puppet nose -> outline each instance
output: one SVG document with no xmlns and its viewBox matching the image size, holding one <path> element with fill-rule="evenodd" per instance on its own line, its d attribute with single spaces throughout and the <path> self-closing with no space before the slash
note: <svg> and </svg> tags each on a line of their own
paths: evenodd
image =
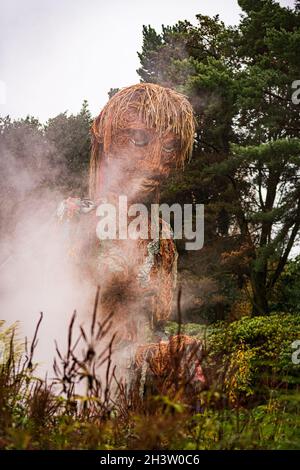
<svg viewBox="0 0 300 470">
<path fill-rule="evenodd" d="M 155 167 L 150 170 L 152 171 L 147 172 L 144 176 L 149 179 L 160 182 L 161 181 L 163 181 L 167 175 L 167 173 L 163 167 L 159 166 L 160 167 Z"/>
</svg>

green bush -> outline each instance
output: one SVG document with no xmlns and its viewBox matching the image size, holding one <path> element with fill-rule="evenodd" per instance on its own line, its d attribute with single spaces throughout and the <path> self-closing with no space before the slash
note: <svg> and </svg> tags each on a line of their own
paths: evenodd
<svg viewBox="0 0 300 470">
<path fill-rule="evenodd" d="M 207 349 L 203 364 L 207 373 L 212 372 L 209 390 L 199 392 L 197 410 L 173 396 L 151 396 L 149 406 L 145 402 L 133 407 L 129 400 L 106 404 L 95 395 L 79 397 L 70 389 L 68 395 L 55 393 L 53 385 L 36 378 L 26 356 L 15 363 L 12 357 L 7 356 L 5 361 L 0 367 L 0 449 L 187 449 L 300 449 L 299 428 L 300 395 L 296 381 L 299 376 L 298 366 L 292 365 L 290 343 L 300 335 L 300 317 L 288 314 L 276 315 L 268 317 L 247 318 L 230 324 L 220 323 L 208 329 L 202 325 L 188 324 L 182 325 L 182 332 L 202 338 Z M 177 323 L 168 323 L 167 330 L 171 333 L 177 333 L 178 327 Z M 264 372 L 273 371 L 273 383 L 267 380 Z M 69 373 L 68 363 L 62 357 L 65 373 Z M 82 376 L 78 369 L 75 379 Z"/>
<path fill-rule="evenodd" d="M 235 385 L 237 395 L 242 395 L 246 393 L 246 397 L 253 396 L 258 400 L 269 397 L 270 391 L 294 388 L 300 383 L 300 365 L 292 363 L 292 354 L 294 350 L 292 346 L 293 341 L 300 339 L 300 315 L 284 314 L 278 313 L 263 317 L 245 318 L 230 324 L 220 323 L 214 326 L 209 332 L 208 338 L 210 351 L 211 367 L 215 366 L 219 369 L 226 369 L 225 383 L 228 379 L 228 387 L 232 389 Z"/>
</svg>

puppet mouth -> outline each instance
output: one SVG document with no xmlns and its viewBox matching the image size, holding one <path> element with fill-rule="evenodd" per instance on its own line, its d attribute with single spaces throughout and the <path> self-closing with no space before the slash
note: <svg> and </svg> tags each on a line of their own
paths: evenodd
<svg viewBox="0 0 300 470">
<path fill-rule="evenodd" d="M 154 189 L 158 187 L 159 186 L 159 182 L 157 181 L 153 181 L 153 180 L 151 181 L 147 181 L 142 183 L 142 187 L 148 189 Z"/>
<path fill-rule="evenodd" d="M 136 189 L 136 192 L 145 191 L 152 191 L 157 188 L 160 184 L 161 181 L 160 178 L 153 177 L 149 177 L 141 176 L 140 178 L 138 177 L 131 181 L 131 187 Z"/>
<path fill-rule="evenodd" d="M 149 180 L 145 181 L 144 180 L 140 181 L 139 179 L 135 184 L 131 186 L 131 190 L 128 193 L 128 199 L 130 203 L 148 204 L 154 202 L 156 193 L 157 187 L 158 189 L 159 183 L 154 181 Z"/>
<path fill-rule="evenodd" d="M 143 177 L 142 185 L 143 187 L 148 188 L 156 188 L 166 181 L 166 179 L 167 179 L 165 175 L 151 175 L 151 176 L 144 178 Z"/>
<path fill-rule="evenodd" d="M 159 182 L 151 181 L 146 181 L 141 184 L 140 187 L 139 193 L 141 201 L 142 200 L 148 200 L 153 197 L 153 194 L 155 194 L 157 189 L 160 187 Z"/>
</svg>

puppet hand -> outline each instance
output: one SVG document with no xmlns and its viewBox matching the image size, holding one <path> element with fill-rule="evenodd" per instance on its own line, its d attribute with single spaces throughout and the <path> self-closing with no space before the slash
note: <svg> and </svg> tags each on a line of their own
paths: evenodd
<svg viewBox="0 0 300 470">
<path fill-rule="evenodd" d="M 61 202 L 58 207 L 57 212 L 57 217 L 58 217 L 60 221 L 62 221 L 66 219 L 69 220 L 73 218 L 74 216 L 79 214 L 81 210 L 81 199 L 79 198 L 73 198 L 69 197 Z"/>
<path fill-rule="evenodd" d="M 69 220 L 83 213 L 88 213 L 96 207 L 93 201 L 87 199 L 73 198 L 69 197 L 61 202 L 58 207 L 57 212 L 57 217 L 62 221 L 66 219 Z"/>
<path fill-rule="evenodd" d="M 80 208 L 80 212 L 84 213 L 88 213 L 96 208 L 96 204 L 91 200 L 86 198 L 83 198 L 81 201 Z"/>
</svg>

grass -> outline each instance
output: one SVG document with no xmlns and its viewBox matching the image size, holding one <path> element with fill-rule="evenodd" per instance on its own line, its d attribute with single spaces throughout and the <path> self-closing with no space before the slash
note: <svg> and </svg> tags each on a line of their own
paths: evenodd
<svg viewBox="0 0 300 470">
<path fill-rule="evenodd" d="M 68 332 L 68 349 L 64 354 L 57 344 L 54 365 L 54 378 L 50 381 L 35 377 L 34 353 L 38 336 L 39 321 L 32 341 L 21 354 L 12 328 L 0 336 L 7 347 L 0 366 L 0 449 L 183 449 L 300 449 L 300 397 L 297 378 L 300 371 L 287 365 L 286 356 L 274 347 L 272 340 L 269 345 L 264 345 L 264 335 L 272 339 L 275 334 L 274 325 L 279 319 L 267 320 L 247 319 L 227 325 L 215 325 L 207 336 L 203 358 L 203 366 L 210 385 L 205 390 L 189 387 L 176 372 L 179 367 L 163 372 L 159 378 L 153 375 L 148 378 L 152 386 L 141 396 L 138 372 L 130 383 L 117 375 L 112 359 L 113 339 L 107 340 L 110 324 L 110 318 L 101 323 L 97 321 L 94 308 L 93 320 L 88 331 L 81 329 L 79 337 L 74 339 L 75 312 L 72 318 Z M 289 336 L 299 323 L 295 316 L 284 316 L 285 334 Z M 195 325 L 182 325 L 182 331 L 204 338 L 203 327 Z M 258 348 L 264 348 L 269 367 L 257 361 L 262 349 Z M 160 387 L 166 380 L 176 382 L 176 386 Z M 167 325 L 168 330 L 175 334 L 177 324 Z M 270 380 L 270 374 L 278 373 L 278 380 Z M 281 329 L 281 342 L 286 347 L 285 338 Z M 183 357 L 175 357 L 175 363 Z M 99 367 L 103 371 L 99 377 Z"/>
</svg>

